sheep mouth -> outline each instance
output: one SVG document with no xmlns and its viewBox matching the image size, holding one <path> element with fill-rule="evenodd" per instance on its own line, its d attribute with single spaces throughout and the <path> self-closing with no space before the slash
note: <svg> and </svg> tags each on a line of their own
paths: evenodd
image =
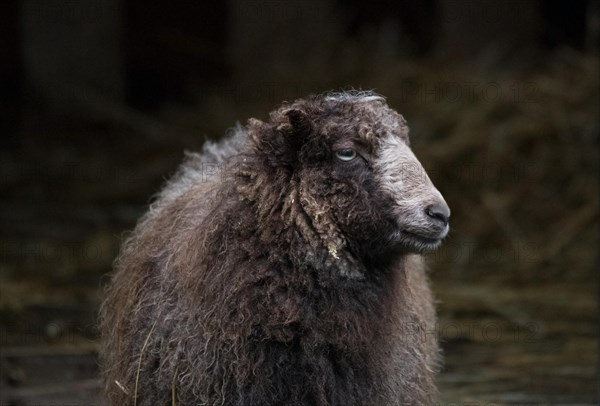
<svg viewBox="0 0 600 406">
<path fill-rule="evenodd" d="M 404 230 L 400 230 L 393 232 L 392 241 L 395 245 L 411 252 L 420 253 L 426 251 L 431 251 L 437 249 L 441 244 L 447 233 L 441 233 L 437 236 L 425 235 L 415 233 Z"/>
</svg>

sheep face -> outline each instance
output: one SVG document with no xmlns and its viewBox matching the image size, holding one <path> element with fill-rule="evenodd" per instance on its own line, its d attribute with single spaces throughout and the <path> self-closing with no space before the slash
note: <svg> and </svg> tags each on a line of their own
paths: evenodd
<svg viewBox="0 0 600 406">
<path fill-rule="evenodd" d="M 448 232 L 450 211 L 439 191 L 435 188 L 421 165 L 409 147 L 408 129 L 402 116 L 387 106 L 383 98 L 371 93 L 342 93 L 299 100 L 272 113 L 271 122 L 267 124 L 254 120 L 250 123 L 249 134 L 254 143 L 256 153 L 269 166 L 272 176 L 285 180 L 289 188 L 286 207 L 296 202 L 308 216 L 306 229 L 314 230 L 334 258 L 344 249 L 348 249 L 356 256 L 364 258 L 389 252 L 419 252 L 437 247 Z"/>
<path fill-rule="evenodd" d="M 422 166 L 405 141 L 392 133 L 383 136 L 380 140 L 377 156 L 373 161 L 374 172 L 382 192 L 390 197 L 393 201 L 391 212 L 396 221 L 395 227 L 390 236 L 390 242 L 399 244 L 407 249 L 419 252 L 425 249 L 436 249 L 448 232 L 450 211 L 440 192 L 435 188 Z"/>
</svg>

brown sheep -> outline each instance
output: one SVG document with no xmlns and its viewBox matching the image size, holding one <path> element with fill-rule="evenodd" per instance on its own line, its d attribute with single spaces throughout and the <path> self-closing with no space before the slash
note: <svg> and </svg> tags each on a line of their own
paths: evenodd
<svg viewBox="0 0 600 406">
<path fill-rule="evenodd" d="M 435 390 L 433 379 L 439 360 L 432 300 L 420 252 L 437 247 L 448 232 L 449 209 L 409 148 L 408 129 L 402 116 L 387 106 L 383 97 L 369 92 L 342 92 L 310 97 L 287 103 L 271 113 L 267 123 L 251 119 L 246 128 L 239 127 L 232 138 L 204 148 L 203 154 L 192 154 L 162 192 L 125 243 L 101 314 L 102 349 L 101 360 L 109 403 L 113 405 L 374 405 L 419 405 L 432 403 Z"/>
</svg>

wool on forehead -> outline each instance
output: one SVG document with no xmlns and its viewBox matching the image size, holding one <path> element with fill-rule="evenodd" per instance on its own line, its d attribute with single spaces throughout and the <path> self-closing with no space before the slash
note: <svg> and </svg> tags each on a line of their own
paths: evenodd
<svg viewBox="0 0 600 406">
<path fill-rule="evenodd" d="M 330 101 L 344 102 L 345 101 L 367 102 L 374 101 L 381 101 L 385 102 L 385 97 L 382 96 L 372 91 L 347 91 L 345 92 L 331 92 L 326 94 L 324 98 L 325 100 Z"/>
<path fill-rule="evenodd" d="M 286 114 L 292 110 L 298 110 L 310 117 L 317 126 L 320 133 L 328 134 L 334 131 L 343 132 L 349 135 L 353 133 L 363 140 L 368 142 L 372 147 L 376 147 L 377 139 L 391 134 L 402 138 L 405 143 L 409 144 L 408 134 L 409 130 L 404 117 L 388 106 L 384 97 L 372 91 L 354 91 L 332 92 L 313 96 L 290 103 L 286 103 L 279 109 L 271 113 L 271 120 L 276 123 L 280 121 L 287 123 Z"/>
</svg>

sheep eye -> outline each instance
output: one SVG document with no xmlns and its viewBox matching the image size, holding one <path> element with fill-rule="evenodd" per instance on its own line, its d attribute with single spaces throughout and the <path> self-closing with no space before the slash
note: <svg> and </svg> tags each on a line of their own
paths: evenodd
<svg viewBox="0 0 600 406">
<path fill-rule="evenodd" d="M 337 158 L 343 161 L 350 161 L 354 159 L 357 155 L 356 151 L 352 149 L 343 149 L 335 152 Z"/>
</svg>

